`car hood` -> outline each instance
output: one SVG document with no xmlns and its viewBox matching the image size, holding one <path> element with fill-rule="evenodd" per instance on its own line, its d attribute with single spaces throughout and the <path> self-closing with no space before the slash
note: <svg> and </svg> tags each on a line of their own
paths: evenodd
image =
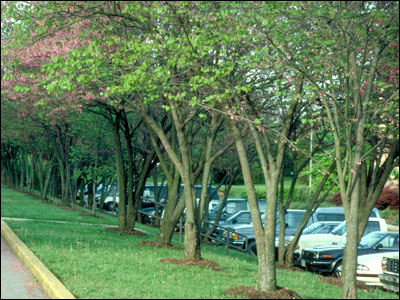
<svg viewBox="0 0 400 300">
<path fill-rule="evenodd" d="M 332 252 L 343 251 L 345 245 L 333 245 L 331 246 L 317 246 L 312 248 L 308 248 L 307 250 L 311 250 L 311 249 L 316 252 Z"/>
<path fill-rule="evenodd" d="M 244 224 L 237 224 L 239 225 L 235 225 L 225 226 L 229 229 L 239 233 L 250 233 L 254 232 L 254 229 L 252 225 Z"/>
<path fill-rule="evenodd" d="M 358 264 L 369 265 L 378 265 L 380 268 L 381 266 L 381 262 L 383 257 L 386 257 L 398 254 L 399 253 L 395 251 L 391 252 L 392 251 L 388 252 L 375 253 L 364 255 L 359 255 L 357 258 L 357 262 Z"/>
</svg>

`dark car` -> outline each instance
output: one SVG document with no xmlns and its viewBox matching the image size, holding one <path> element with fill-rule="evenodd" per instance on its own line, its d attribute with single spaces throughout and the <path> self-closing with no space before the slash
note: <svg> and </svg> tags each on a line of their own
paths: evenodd
<svg viewBox="0 0 400 300">
<path fill-rule="evenodd" d="M 301 256 L 302 266 L 312 271 L 323 273 L 333 273 L 333 276 L 340 277 L 340 272 L 345 245 L 334 245 L 330 246 L 323 246 L 304 249 Z M 399 250 L 398 242 L 399 240 L 399 233 L 395 232 L 372 232 L 362 238 L 359 244 L 357 255 L 359 256 L 373 253 L 377 253 L 395 251 Z"/>
<path fill-rule="evenodd" d="M 226 243 L 226 239 L 228 236 L 228 243 L 233 246 L 237 248 L 241 248 L 246 249 L 249 254 L 253 255 L 257 255 L 257 253 L 253 223 L 249 224 L 244 224 L 226 225 L 225 227 L 229 229 L 229 233 L 224 229 L 216 232 L 220 239 L 222 243 Z M 304 210 L 288 209 L 285 214 L 285 235 L 292 235 L 296 232 L 297 228 L 301 221 L 306 211 Z M 280 234 L 279 233 L 279 219 L 277 219 L 276 228 L 276 235 Z M 265 214 L 264 211 L 261 215 L 261 220 L 263 224 L 265 220 Z M 276 252 L 279 249 L 275 248 Z"/>
</svg>

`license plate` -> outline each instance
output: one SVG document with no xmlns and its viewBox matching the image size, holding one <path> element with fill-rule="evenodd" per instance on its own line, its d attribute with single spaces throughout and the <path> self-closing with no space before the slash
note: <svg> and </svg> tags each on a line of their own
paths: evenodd
<svg viewBox="0 0 400 300">
<path fill-rule="evenodd" d="M 301 265 L 302 267 L 306 267 L 306 261 L 302 259 L 301 261 Z"/>
</svg>

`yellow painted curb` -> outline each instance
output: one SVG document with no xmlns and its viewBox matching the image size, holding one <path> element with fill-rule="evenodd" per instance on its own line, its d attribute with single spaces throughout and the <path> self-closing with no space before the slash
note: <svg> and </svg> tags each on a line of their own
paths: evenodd
<svg viewBox="0 0 400 300">
<path fill-rule="evenodd" d="M 42 288 L 49 298 L 54 299 L 76 299 L 67 289 L 55 276 L 53 273 L 51 273 L 32 251 L 21 241 L 3 220 L 1 220 L 1 232 L 4 238 L 7 242 L 14 252 L 30 271 L 34 277 L 36 277 Z"/>
</svg>

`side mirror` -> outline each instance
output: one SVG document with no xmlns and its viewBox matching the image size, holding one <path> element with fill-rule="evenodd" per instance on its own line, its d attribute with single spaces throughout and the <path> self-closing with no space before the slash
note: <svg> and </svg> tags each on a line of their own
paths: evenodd
<svg viewBox="0 0 400 300">
<path fill-rule="evenodd" d="M 237 222 L 237 220 L 235 218 L 232 222 L 232 224 L 236 224 Z"/>
<path fill-rule="evenodd" d="M 383 248 L 383 244 L 378 244 L 375 248 L 375 250 L 379 250 L 379 249 Z"/>
</svg>

